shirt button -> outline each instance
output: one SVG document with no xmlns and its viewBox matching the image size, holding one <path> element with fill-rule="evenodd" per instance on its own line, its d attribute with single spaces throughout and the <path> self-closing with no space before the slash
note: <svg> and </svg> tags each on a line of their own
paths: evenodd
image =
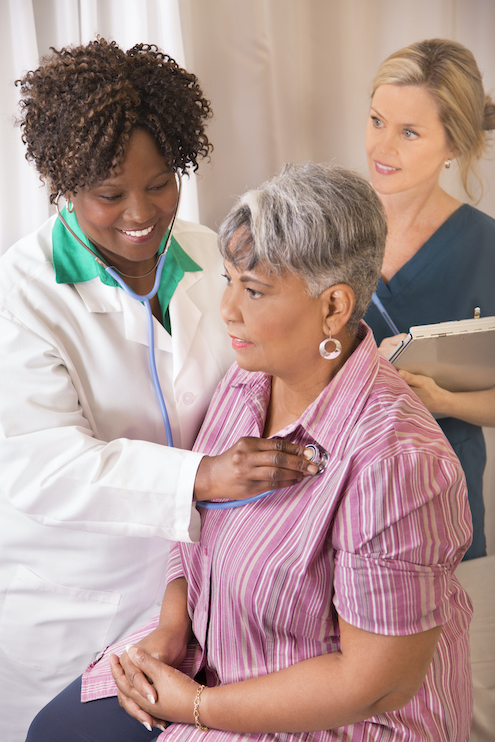
<svg viewBox="0 0 495 742">
<path fill-rule="evenodd" d="M 194 401 L 196 397 L 197 396 L 193 393 L 191 392 L 187 392 L 182 395 L 182 400 L 185 405 L 191 405 Z"/>
<path fill-rule="evenodd" d="M 208 554 L 208 547 L 205 547 L 204 552 L 207 557 Z"/>
</svg>

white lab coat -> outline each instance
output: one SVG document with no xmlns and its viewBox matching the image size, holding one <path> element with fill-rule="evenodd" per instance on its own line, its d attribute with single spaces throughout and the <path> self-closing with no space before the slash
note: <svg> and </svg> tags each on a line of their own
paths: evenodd
<svg viewBox="0 0 495 742">
<path fill-rule="evenodd" d="M 98 278 L 79 284 L 56 284 L 51 259 L 53 217 L 38 230 L 9 249 L 0 262 L 0 740 L 23 741 L 28 724 L 38 709 L 81 672 L 97 652 L 156 613 L 161 601 L 170 540 L 198 540 L 200 516 L 191 504 L 193 483 L 201 455 L 184 450 L 191 448 L 216 385 L 234 358 L 230 341 L 218 311 L 223 288 L 222 263 L 213 231 L 178 220 L 174 233 L 180 245 L 204 270 L 185 274 L 170 302 L 172 336 L 154 319 L 157 368 L 170 418 L 176 449 L 167 449 L 163 425 L 150 374 L 145 308 L 119 288 L 104 286 Z"/>
</svg>

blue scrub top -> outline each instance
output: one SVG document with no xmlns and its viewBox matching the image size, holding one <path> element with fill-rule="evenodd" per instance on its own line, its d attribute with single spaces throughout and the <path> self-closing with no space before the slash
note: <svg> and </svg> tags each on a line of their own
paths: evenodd
<svg viewBox="0 0 495 742">
<path fill-rule="evenodd" d="M 385 284 L 381 278 L 376 292 L 383 305 L 400 332 L 407 332 L 411 326 L 472 318 L 476 307 L 480 308 L 482 317 L 495 316 L 495 220 L 469 205 L 465 204 L 456 210 L 408 262 Z M 482 480 L 486 459 L 486 449 L 481 427 L 453 418 L 443 418 L 438 421 L 460 460 L 466 475 L 473 522 L 473 542 L 466 555 L 466 559 L 486 555 L 486 543 L 484 533 L 484 510 L 482 488 Z M 364 319 L 372 328 L 377 344 L 393 333 L 373 303 L 368 309 Z"/>
</svg>

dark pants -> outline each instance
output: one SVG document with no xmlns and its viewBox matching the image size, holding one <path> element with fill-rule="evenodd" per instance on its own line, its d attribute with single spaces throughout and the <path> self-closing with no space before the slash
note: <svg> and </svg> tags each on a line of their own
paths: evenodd
<svg viewBox="0 0 495 742">
<path fill-rule="evenodd" d="M 78 678 L 40 711 L 31 724 L 26 742 L 151 742 L 157 738 L 162 731 L 155 728 L 150 732 L 139 722 L 124 711 L 120 706 L 116 697 L 105 698 L 81 704 L 81 678 Z"/>
</svg>

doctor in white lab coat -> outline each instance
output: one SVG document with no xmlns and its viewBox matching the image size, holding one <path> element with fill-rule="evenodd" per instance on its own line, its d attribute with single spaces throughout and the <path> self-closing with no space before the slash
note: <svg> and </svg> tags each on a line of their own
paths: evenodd
<svg viewBox="0 0 495 742">
<path fill-rule="evenodd" d="M 149 371 L 145 308 L 119 288 L 104 285 L 99 278 L 73 284 L 56 284 L 52 259 L 53 216 L 39 231 L 10 248 L 0 264 L 0 530 L 2 556 L 0 562 L 0 728 L 13 710 L 28 703 L 39 707 L 82 671 L 95 652 L 157 610 L 161 599 L 170 540 L 198 540 L 199 516 L 191 500 L 200 455 L 189 451 L 216 385 L 231 362 L 230 340 L 218 312 L 222 292 L 221 263 L 214 233 L 200 226 L 178 222 L 174 234 L 182 249 L 204 270 L 185 273 L 169 303 L 172 336 L 155 320 L 156 363 L 170 419 L 176 448 L 166 449 L 165 432 Z"/>
<path fill-rule="evenodd" d="M 8 250 L 0 263 L 0 741 L 21 742 L 35 713 L 80 673 L 100 650 L 156 613 L 162 598 L 170 541 L 199 539 L 199 516 L 192 501 L 217 497 L 238 498 L 294 482 L 312 470 L 300 446 L 281 447 L 276 442 L 247 440 L 217 458 L 189 452 L 215 388 L 233 358 L 231 341 L 220 318 L 219 305 L 223 291 L 222 266 L 213 231 L 177 220 L 156 296 L 150 300 L 154 326 L 157 370 L 170 420 L 175 448 L 167 448 L 164 427 L 151 377 L 145 305 L 129 296 L 94 259 L 95 253 L 118 272 L 134 292 L 144 296 L 154 287 L 157 263 L 178 205 L 177 174 L 210 150 L 203 123 L 211 112 L 195 78 L 155 49 L 141 44 L 126 53 L 101 39 L 84 46 L 60 50 L 22 80 L 24 140 L 40 174 L 49 181 L 53 201 L 59 192 L 68 199 L 62 218 L 72 231 L 56 216 Z"/>
</svg>

